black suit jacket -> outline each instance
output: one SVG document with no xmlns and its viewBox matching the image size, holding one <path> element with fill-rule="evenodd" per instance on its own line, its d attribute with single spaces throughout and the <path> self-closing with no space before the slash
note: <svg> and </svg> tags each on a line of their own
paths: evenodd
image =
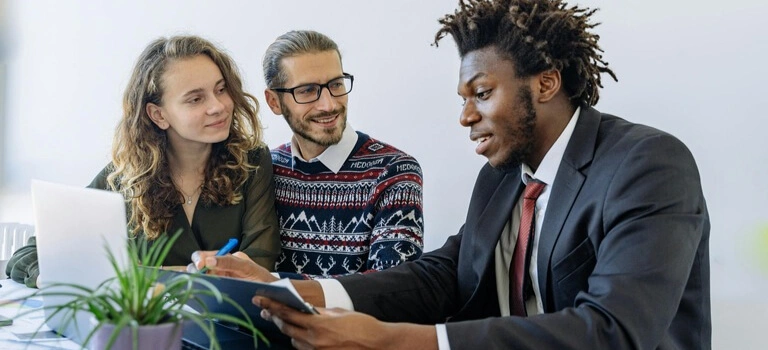
<svg viewBox="0 0 768 350">
<path fill-rule="evenodd" d="M 442 248 L 427 254 L 417 261 L 374 274 L 349 276 L 339 279 L 352 298 L 355 309 L 386 321 L 404 321 L 428 324 L 446 322 L 451 349 L 478 348 L 542 349 L 711 349 L 710 285 L 708 240 L 710 225 L 696 164 L 688 149 L 677 139 L 656 129 L 631 123 L 588 107 L 583 108 L 555 178 L 541 230 L 537 264 L 544 314 L 527 317 L 499 317 L 494 267 L 494 248 L 522 189 L 519 166 L 506 173 L 486 165 L 480 172 L 472 196 L 465 224 L 457 235 L 450 237 Z"/>
</svg>

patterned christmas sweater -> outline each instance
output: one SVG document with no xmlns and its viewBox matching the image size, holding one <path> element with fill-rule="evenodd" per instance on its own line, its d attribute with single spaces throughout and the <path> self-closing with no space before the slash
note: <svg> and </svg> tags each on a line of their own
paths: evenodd
<svg viewBox="0 0 768 350">
<path fill-rule="evenodd" d="M 338 173 L 334 173 L 319 161 L 307 162 L 292 157 L 291 142 L 272 150 L 272 158 L 275 178 L 276 206 L 280 228 L 282 250 L 275 267 L 282 277 L 299 278 L 326 278 L 355 273 L 382 270 L 419 257 L 423 248 L 422 175 L 418 162 L 411 156 L 383 142 L 376 140 L 358 131 L 358 140 Z"/>
</svg>

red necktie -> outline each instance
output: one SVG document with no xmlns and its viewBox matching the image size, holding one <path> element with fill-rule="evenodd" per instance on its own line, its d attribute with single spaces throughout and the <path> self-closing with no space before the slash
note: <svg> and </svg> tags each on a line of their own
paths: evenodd
<svg viewBox="0 0 768 350">
<path fill-rule="evenodd" d="M 524 196 L 522 212 L 517 239 L 510 266 L 510 309 L 511 315 L 522 316 L 527 316 L 525 305 L 524 290 L 524 284 L 526 272 L 526 262 L 528 254 L 529 243 L 532 239 L 533 235 L 535 206 L 537 198 L 541 193 L 546 185 L 529 178 L 528 182 L 523 195 Z"/>
</svg>

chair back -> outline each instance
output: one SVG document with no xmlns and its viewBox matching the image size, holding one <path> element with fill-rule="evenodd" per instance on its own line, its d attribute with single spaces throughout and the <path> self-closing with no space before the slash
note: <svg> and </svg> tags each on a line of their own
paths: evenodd
<svg viewBox="0 0 768 350">
<path fill-rule="evenodd" d="M 33 236 L 35 231 L 33 225 L 15 223 L 11 223 L 0 223 L 0 261 L 9 260 L 14 252 L 23 246 L 27 244 L 29 237 Z"/>
</svg>

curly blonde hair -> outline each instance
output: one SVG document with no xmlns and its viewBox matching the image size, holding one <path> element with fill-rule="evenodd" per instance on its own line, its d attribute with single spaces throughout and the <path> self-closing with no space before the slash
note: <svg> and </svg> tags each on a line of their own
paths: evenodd
<svg viewBox="0 0 768 350">
<path fill-rule="evenodd" d="M 129 204 L 131 233 L 135 235 L 141 232 L 149 239 L 154 239 L 168 230 L 181 194 L 172 182 L 167 156 L 169 142 L 166 132 L 153 123 L 146 112 L 146 105 L 150 103 L 162 105 L 163 87 L 162 76 L 172 61 L 205 54 L 218 66 L 226 83 L 226 88 L 234 103 L 234 108 L 229 136 L 226 140 L 213 144 L 211 154 L 204 173 L 205 178 L 201 190 L 200 201 L 205 204 L 230 205 L 239 203 L 243 198 L 241 190 L 251 171 L 256 168 L 248 158 L 248 151 L 263 146 L 261 126 L 257 115 L 259 106 L 257 100 L 251 95 L 243 91 L 241 78 L 233 60 L 210 42 L 197 36 L 176 36 L 168 38 L 160 38 L 150 43 L 138 58 L 123 97 L 123 115 L 116 129 L 112 151 L 112 169 L 106 180 L 111 190 L 121 192 Z"/>
</svg>

